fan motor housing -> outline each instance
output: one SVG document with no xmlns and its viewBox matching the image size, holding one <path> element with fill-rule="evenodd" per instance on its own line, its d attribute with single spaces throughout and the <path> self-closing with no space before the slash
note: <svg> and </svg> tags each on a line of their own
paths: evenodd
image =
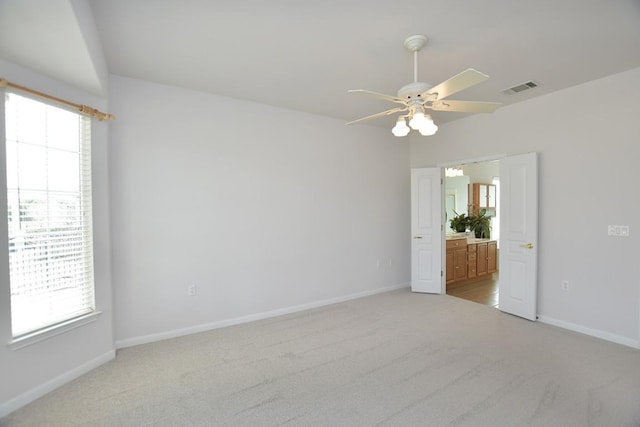
<svg viewBox="0 0 640 427">
<path fill-rule="evenodd" d="M 404 86 L 398 90 L 398 97 L 404 99 L 408 100 L 421 99 L 418 95 L 432 88 L 434 86 L 425 82 L 414 82 L 408 84 Z"/>
</svg>

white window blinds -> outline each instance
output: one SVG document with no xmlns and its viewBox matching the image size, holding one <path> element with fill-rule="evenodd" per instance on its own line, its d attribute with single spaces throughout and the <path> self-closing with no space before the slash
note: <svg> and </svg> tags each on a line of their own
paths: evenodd
<svg viewBox="0 0 640 427">
<path fill-rule="evenodd" d="M 77 113 L 12 93 L 6 93 L 5 108 L 9 250 L 12 332 L 14 339 L 95 311 L 93 272 L 93 247 L 92 243 L 90 119 Z"/>
</svg>

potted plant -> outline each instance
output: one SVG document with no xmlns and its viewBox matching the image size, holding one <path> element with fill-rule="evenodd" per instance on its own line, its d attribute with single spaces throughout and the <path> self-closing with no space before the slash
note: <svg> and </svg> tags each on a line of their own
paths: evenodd
<svg viewBox="0 0 640 427">
<path fill-rule="evenodd" d="M 467 228 L 470 224 L 470 219 L 465 213 L 459 214 L 454 210 L 453 211 L 456 216 L 450 220 L 450 225 L 451 229 L 457 232 L 465 232 Z"/>
<path fill-rule="evenodd" d="M 491 222 L 491 218 L 486 215 L 486 209 L 481 209 L 478 214 L 472 215 L 469 218 L 469 224 L 470 230 L 474 232 L 476 238 L 483 238 L 490 239 Z"/>
</svg>

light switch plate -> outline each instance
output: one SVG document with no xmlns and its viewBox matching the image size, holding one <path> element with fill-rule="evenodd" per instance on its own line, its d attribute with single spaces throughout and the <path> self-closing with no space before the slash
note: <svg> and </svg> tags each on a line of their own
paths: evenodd
<svg viewBox="0 0 640 427">
<path fill-rule="evenodd" d="M 629 226 L 627 225 L 621 226 L 623 225 L 608 225 L 608 236 L 623 237 L 629 237 L 630 231 Z"/>
</svg>

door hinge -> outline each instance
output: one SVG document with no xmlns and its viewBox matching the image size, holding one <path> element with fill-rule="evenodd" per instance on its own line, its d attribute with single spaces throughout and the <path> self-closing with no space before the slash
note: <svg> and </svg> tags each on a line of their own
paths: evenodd
<svg viewBox="0 0 640 427">
<path fill-rule="evenodd" d="M 443 272 L 441 269 L 441 277 L 443 277 Z"/>
</svg>

